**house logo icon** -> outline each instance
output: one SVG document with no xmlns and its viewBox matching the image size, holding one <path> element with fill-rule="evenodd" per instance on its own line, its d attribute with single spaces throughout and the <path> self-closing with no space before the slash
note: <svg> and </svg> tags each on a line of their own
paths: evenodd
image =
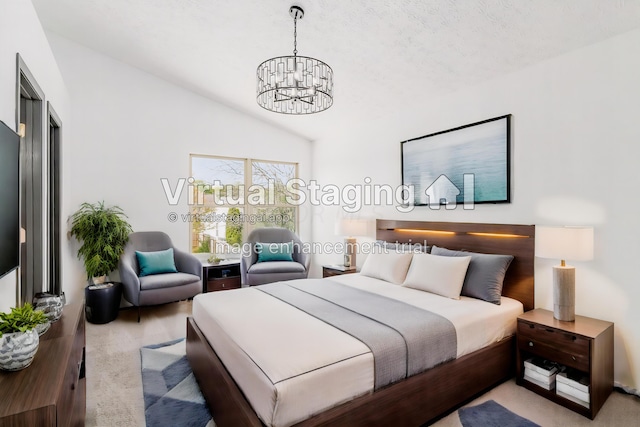
<svg viewBox="0 0 640 427">
<path fill-rule="evenodd" d="M 460 194 L 463 194 L 464 200 L 464 209 L 473 209 L 474 205 L 474 198 L 475 178 L 475 174 L 463 174 L 463 192 L 445 175 L 441 174 L 425 191 L 430 209 L 439 210 L 441 206 L 445 206 L 445 209 L 452 210 L 457 207 L 457 199 Z"/>
</svg>

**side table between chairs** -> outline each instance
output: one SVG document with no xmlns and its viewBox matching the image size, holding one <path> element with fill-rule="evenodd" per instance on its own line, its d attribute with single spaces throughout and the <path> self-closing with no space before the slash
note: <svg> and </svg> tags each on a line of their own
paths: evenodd
<svg viewBox="0 0 640 427">
<path fill-rule="evenodd" d="M 90 285 L 85 288 L 85 316 L 87 321 L 94 324 L 103 324 L 108 323 L 116 319 L 118 315 L 122 294 L 122 283 L 118 282 L 112 282 L 101 284 L 94 284 Z"/>
</svg>

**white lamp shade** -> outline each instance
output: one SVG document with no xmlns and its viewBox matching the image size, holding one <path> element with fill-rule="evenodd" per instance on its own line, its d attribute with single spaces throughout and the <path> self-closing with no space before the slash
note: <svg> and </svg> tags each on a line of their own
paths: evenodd
<svg viewBox="0 0 640 427">
<path fill-rule="evenodd" d="M 535 250 L 536 256 L 543 258 L 549 258 L 562 260 L 583 261 L 587 261 L 593 259 L 594 245 L 594 233 L 592 227 L 558 227 L 536 226 L 535 235 Z"/>
<path fill-rule="evenodd" d="M 335 233 L 336 235 L 353 237 L 358 236 L 368 236 L 368 221 L 363 219 L 358 219 L 342 218 L 336 222 L 335 229 Z"/>
</svg>

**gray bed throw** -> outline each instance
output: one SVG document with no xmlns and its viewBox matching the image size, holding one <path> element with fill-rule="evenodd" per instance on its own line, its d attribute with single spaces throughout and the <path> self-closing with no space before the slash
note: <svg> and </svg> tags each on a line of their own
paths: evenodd
<svg viewBox="0 0 640 427">
<path fill-rule="evenodd" d="M 457 340 L 455 328 L 449 320 L 439 315 L 402 302 L 325 279 L 307 279 L 274 283 L 260 286 L 256 288 L 297 308 L 337 328 L 361 341 L 371 349 L 374 358 L 375 372 L 375 390 L 455 358 L 457 354 Z"/>
</svg>

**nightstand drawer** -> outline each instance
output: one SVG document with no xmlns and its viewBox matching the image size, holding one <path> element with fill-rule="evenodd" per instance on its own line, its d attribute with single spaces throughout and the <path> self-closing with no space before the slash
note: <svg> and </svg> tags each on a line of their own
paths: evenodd
<svg viewBox="0 0 640 427">
<path fill-rule="evenodd" d="M 578 352 L 574 353 L 561 350 L 557 347 L 530 337 L 523 336 L 519 334 L 517 340 L 519 349 L 526 352 L 531 353 L 544 358 L 585 372 L 589 372 L 589 367 L 590 363 L 588 351 L 582 353 Z"/>
<path fill-rule="evenodd" d="M 548 344 L 549 346 L 561 348 L 566 352 L 577 355 L 589 355 L 590 340 L 576 334 L 569 332 L 560 330 L 543 325 L 520 320 L 518 322 L 518 335 L 524 337 L 540 342 Z"/>
<path fill-rule="evenodd" d="M 229 278 L 223 278 L 211 279 L 207 281 L 207 292 L 211 292 L 224 290 L 237 289 L 241 287 L 241 281 L 240 277 L 231 277 Z"/>
</svg>

